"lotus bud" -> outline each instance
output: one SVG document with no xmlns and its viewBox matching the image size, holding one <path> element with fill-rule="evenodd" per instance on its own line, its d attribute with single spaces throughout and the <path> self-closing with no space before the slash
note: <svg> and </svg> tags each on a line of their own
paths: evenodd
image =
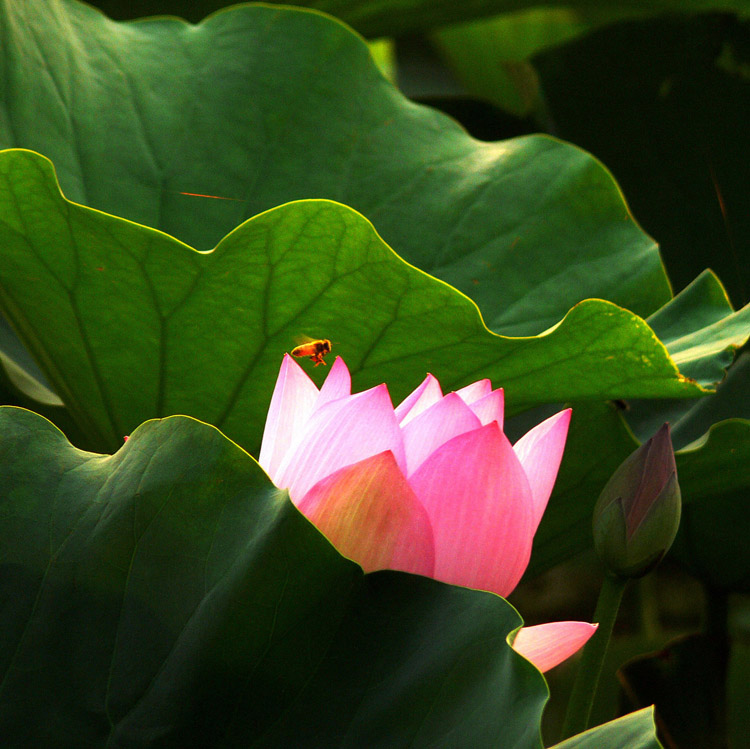
<svg viewBox="0 0 750 749">
<path fill-rule="evenodd" d="M 449 584 L 465 586 L 507 596 L 520 581 L 530 558 L 533 538 L 551 494 L 563 454 L 571 413 L 568 408 L 544 420 L 512 445 L 503 431 L 504 393 L 486 378 L 444 395 L 437 379 L 429 373 L 421 384 L 395 408 L 385 383 L 358 393 L 351 393 L 351 374 L 340 356 L 332 364 L 320 390 L 291 357 L 285 354 L 271 401 L 258 461 L 278 487 L 288 490 L 290 499 L 342 554 L 357 562 L 366 573 L 388 569 L 431 577 Z M 512 647 L 544 672 L 579 650 L 597 628 L 587 622 L 551 622 L 521 629 L 513 635 Z"/>
<path fill-rule="evenodd" d="M 628 457 L 617 469 L 604 488 L 594 509 L 593 532 L 596 551 L 609 571 L 620 577 L 633 578 L 643 576 L 657 565 L 669 549 L 677 533 L 681 511 L 681 498 L 669 428 L 667 423 L 656 434 Z"/>
</svg>

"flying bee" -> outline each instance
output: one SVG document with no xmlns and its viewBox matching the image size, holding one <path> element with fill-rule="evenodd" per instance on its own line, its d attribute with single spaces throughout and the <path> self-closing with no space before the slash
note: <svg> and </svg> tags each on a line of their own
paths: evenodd
<svg viewBox="0 0 750 749">
<path fill-rule="evenodd" d="M 325 338 L 320 340 L 313 340 L 298 346 L 291 351 L 292 356 L 297 357 L 309 357 L 316 367 L 320 364 L 326 365 L 324 358 L 331 350 L 331 342 Z"/>
</svg>

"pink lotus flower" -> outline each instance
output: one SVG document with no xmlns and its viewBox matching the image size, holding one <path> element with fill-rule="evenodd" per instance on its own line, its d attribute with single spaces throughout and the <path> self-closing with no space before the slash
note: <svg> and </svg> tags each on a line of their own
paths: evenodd
<svg viewBox="0 0 750 749">
<path fill-rule="evenodd" d="M 445 396 L 432 374 L 394 410 L 386 384 L 351 395 L 351 377 L 342 359 L 337 358 L 320 391 L 294 360 L 285 355 L 270 405 L 259 460 L 276 485 L 287 489 L 295 505 L 343 554 L 360 564 L 366 572 L 384 569 L 400 570 L 507 596 L 521 579 L 530 557 L 533 538 L 552 490 L 564 449 L 570 417 L 569 408 L 542 422 L 512 446 L 502 430 L 504 405 L 503 389 L 492 390 L 490 380 L 479 381 Z M 520 629 L 512 646 L 544 672 L 578 650 L 594 632 L 596 626 L 583 622 L 558 622 Z"/>
</svg>

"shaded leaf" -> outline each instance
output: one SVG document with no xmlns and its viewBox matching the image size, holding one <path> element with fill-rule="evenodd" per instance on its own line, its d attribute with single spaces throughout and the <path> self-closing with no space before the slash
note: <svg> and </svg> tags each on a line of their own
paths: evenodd
<svg viewBox="0 0 750 749">
<path fill-rule="evenodd" d="M 698 746 L 707 749 L 723 749 L 727 748 L 725 683 L 728 653 L 724 643 L 719 642 L 715 637 L 701 634 L 693 634 L 673 641 L 658 652 L 640 656 L 623 665 L 618 674 L 628 701 L 635 706 L 655 705 L 659 729 L 668 747 Z"/>
<path fill-rule="evenodd" d="M 750 302 L 750 202 L 747 189 L 750 173 L 745 125 L 750 107 L 750 21 L 719 14 L 692 18 L 683 15 L 615 24 L 569 44 L 544 52 L 533 60 L 540 75 L 548 112 L 558 133 L 596 154 L 611 168 L 627 196 L 636 217 L 660 244 L 670 277 L 679 290 L 710 266 L 726 284 L 736 307 Z"/>
<path fill-rule="evenodd" d="M 750 592 L 750 552 L 747 541 L 750 530 L 750 472 L 746 469 L 750 462 L 750 420 L 734 419 L 715 424 L 705 436 L 677 454 L 678 474 L 683 493 L 683 516 L 679 533 L 670 553 L 685 564 L 691 572 L 705 582 L 720 589 L 737 592 Z"/>
<path fill-rule="evenodd" d="M 539 81 L 530 59 L 536 53 L 588 32 L 597 21 L 605 22 L 621 15 L 611 10 L 584 12 L 563 7 L 555 8 L 544 7 L 522 11 L 505 13 L 497 16 L 435 30 L 429 37 L 445 62 L 467 89 L 470 95 L 480 97 L 507 111 L 523 116 L 541 113 Z"/>
<path fill-rule="evenodd" d="M 625 417 L 638 438 L 645 442 L 666 420 L 671 423 L 674 449 L 680 449 L 702 436 L 714 423 L 731 418 L 750 418 L 749 362 L 740 360 L 730 367 L 733 359 L 750 334 L 750 304 L 734 313 L 722 285 L 711 271 L 705 271 L 663 308 L 648 318 L 649 323 L 685 373 L 699 379 L 707 377 L 721 383 L 717 392 L 700 404 L 688 400 L 628 401 Z"/>
<path fill-rule="evenodd" d="M 145 423 L 114 456 L 85 453 L 71 447 L 51 424 L 28 410 L 0 408 L 0 506 L 3 555 L 0 576 L 5 603 L 0 614 L 0 726 L 5 744 L 16 746 L 269 746 L 425 746 L 443 743 L 483 746 L 539 747 L 539 718 L 547 691 L 540 673 L 507 646 L 506 636 L 521 623 L 516 612 L 499 597 L 400 573 L 384 572 L 364 576 L 358 566 L 342 558 L 271 483 L 256 462 L 214 428 L 181 416 Z"/>
<path fill-rule="evenodd" d="M 750 420 L 750 353 L 743 353 L 729 370 L 725 381 L 720 384 L 716 393 L 708 397 L 700 408 L 694 407 L 687 411 L 674 425 L 673 436 L 684 446 L 697 440 L 705 434 L 712 425 L 721 421 L 737 418 Z"/>
<path fill-rule="evenodd" d="M 13 332 L 6 319 L 0 316 L 0 369 L 6 373 L 10 384 L 36 402 L 48 406 L 63 406 L 62 400 L 53 392 L 36 363 Z"/>
</svg>

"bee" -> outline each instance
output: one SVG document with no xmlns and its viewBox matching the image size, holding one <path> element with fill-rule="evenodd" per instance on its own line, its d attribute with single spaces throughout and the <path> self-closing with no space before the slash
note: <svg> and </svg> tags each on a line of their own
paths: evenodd
<svg viewBox="0 0 750 749">
<path fill-rule="evenodd" d="M 309 357 L 316 367 L 320 364 L 326 365 L 323 357 L 331 351 L 331 342 L 325 338 L 320 340 L 313 340 L 298 346 L 291 351 L 291 355 L 295 357 Z"/>
</svg>

